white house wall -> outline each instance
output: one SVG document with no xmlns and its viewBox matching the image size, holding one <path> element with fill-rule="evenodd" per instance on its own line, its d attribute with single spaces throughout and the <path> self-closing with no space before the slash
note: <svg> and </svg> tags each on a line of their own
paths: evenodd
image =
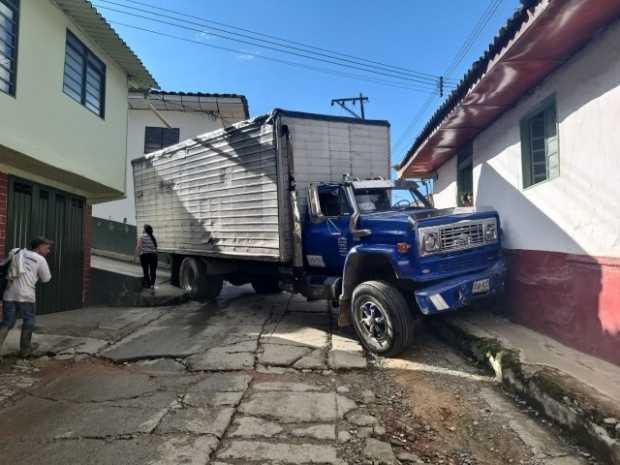
<svg viewBox="0 0 620 465">
<path fill-rule="evenodd" d="M 620 120 L 620 23 L 616 23 L 551 75 L 529 95 L 480 134 L 473 142 L 474 180 L 474 197 L 476 205 L 491 205 L 501 213 L 505 235 L 505 247 L 512 249 L 540 250 L 620 258 L 620 132 L 617 125 Z M 560 174 L 558 178 L 523 189 L 520 135 L 520 120 L 549 95 L 555 95 L 559 128 Z M 456 202 L 456 165 L 454 158 L 439 169 L 435 199 L 438 206 L 453 206 Z"/>
<path fill-rule="evenodd" d="M 122 222 L 126 219 L 127 223 L 132 225 L 136 224 L 133 181 L 131 161 L 144 155 L 144 146 L 145 130 L 146 126 L 165 127 L 162 122 L 151 110 L 129 110 L 128 136 L 127 143 L 127 168 L 126 199 L 108 202 L 94 206 L 92 216 Z M 204 112 L 161 111 L 161 113 L 171 126 L 180 129 L 180 141 L 224 127 L 223 121 L 219 118 L 214 119 Z M 226 120 L 227 125 L 237 122 Z"/>
<path fill-rule="evenodd" d="M 456 206 L 457 191 L 456 174 L 457 158 L 453 157 L 446 162 L 438 171 L 437 179 L 434 182 L 434 193 L 433 197 L 436 207 L 439 208 L 451 207 Z"/>
<path fill-rule="evenodd" d="M 20 6 L 16 92 L 15 97 L 0 92 L 0 145 L 44 163 L 88 179 L 116 192 L 116 196 L 121 196 L 125 186 L 125 161 L 128 87 L 126 73 L 120 68 L 56 6 L 48 0 L 21 0 Z M 63 93 L 66 33 L 68 28 L 106 64 L 105 115 L 103 119 Z M 66 190 L 88 196 L 95 193 L 77 191 L 74 185 L 47 181 L 45 172 L 37 173 L 37 181 L 56 185 Z M 0 170 L 10 174 L 23 175 L 28 173 L 2 163 L 0 158 Z"/>
</svg>

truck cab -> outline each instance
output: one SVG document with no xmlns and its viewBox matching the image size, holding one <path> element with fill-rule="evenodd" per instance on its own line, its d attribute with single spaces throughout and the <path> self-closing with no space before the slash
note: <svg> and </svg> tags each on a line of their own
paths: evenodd
<svg viewBox="0 0 620 465">
<path fill-rule="evenodd" d="M 456 311 L 479 300 L 491 300 L 504 290 L 505 266 L 501 250 L 500 220 L 497 212 L 489 208 L 468 207 L 444 209 L 435 209 L 418 189 L 415 181 L 365 180 L 352 180 L 345 178 L 341 183 L 312 183 L 308 190 L 308 203 L 304 220 L 303 235 L 304 268 L 307 274 L 306 282 L 324 282 L 325 293 L 340 309 L 339 324 L 352 324 L 363 345 L 370 351 L 387 356 L 396 354 L 412 342 L 415 322 L 422 315 L 432 315 Z M 312 292 L 301 289 L 301 293 L 311 296 Z"/>
</svg>

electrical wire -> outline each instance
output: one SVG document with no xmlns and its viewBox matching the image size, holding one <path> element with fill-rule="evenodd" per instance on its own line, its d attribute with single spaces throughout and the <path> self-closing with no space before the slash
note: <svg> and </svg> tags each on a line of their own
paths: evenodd
<svg viewBox="0 0 620 465">
<path fill-rule="evenodd" d="M 129 12 L 102 5 L 97 5 L 97 7 L 129 16 L 170 26 L 181 29 L 192 31 L 244 44 L 292 55 L 306 59 L 322 62 L 346 68 L 347 69 L 353 69 L 401 80 L 412 82 L 421 85 L 431 87 L 437 87 L 437 81 L 425 80 L 416 77 L 412 77 L 375 70 L 366 66 L 362 67 L 343 63 L 329 59 L 309 55 L 291 50 L 261 44 L 243 39 L 232 38 L 222 34 L 213 32 L 206 32 L 203 28 L 199 29 L 186 25 L 187 21 L 180 24 L 151 17 L 136 13 Z M 99 0 L 110 3 L 108 0 Z M 179 22 L 182 20 L 174 20 Z"/>
<path fill-rule="evenodd" d="M 462 61 L 468 54 L 473 46 L 476 42 L 496 12 L 503 0 L 493 0 L 481 16 L 472 31 L 455 56 L 453 60 L 446 70 L 444 74 L 445 75 L 450 77 Z"/>
<path fill-rule="evenodd" d="M 125 4 L 120 3 L 109 0 L 98 0 L 103 2 L 151 14 L 155 11 L 171 13 L 179 18 L 159 13 L 156 15 L 180 21 L 180 18 L 189 18 L 200 21 L 202 23 L 192 23 L 226 33 L 239 36 L 253 40 L 259 40 L 273 45 L 289 47 L 307 53 L 317 53 L 312 51 L 314 50 L 327 53 L 331 55 L 320 54 L 318 55 L 350 62 L 356 64 L 373 67 L 393 72 L 396 71 L 436 82 L 440 76 L 413 70 L 372 60 L 365 58 L 314 46 L 268 34 L 258 32 L 232 25 L 185 13 L 181 13 L 171 9 L 161 7 L 157 7 L 146 3 L 134 0 L 125 0 Z M 206 25 L 213 24 L 229 29 L 245 32 L 257 37 L 248 36 L 247 34 L 240 34 L 224 29 Z M 145 10 L 140 8 L 128 6 L 127 3 L 147 7 L 151 10 Z M 452 79 L 445 79 L 445 83 L 451 83 Z M 263 40 L 258 37 L 268 38 L 274 40 Z M 293 47 L 285 44 L 290 44 L 304 48 Z M 356 61 L 347 60 L 343 58 L 358 60 Z M 337 56 L 344 57 L 339 59 Z"/>
<path fill-rule="evenodd" d="M 403 84 L 379 79 L 373 77 L 354 74 L 326 68 L 321 68 L 268 56 L 254 54 L 253 57 L 260 59 L 279 63 L 328 74 L 384 85 L 405 90 L 427 93 L 434 91 L 428 88 L 407 86 Z M 183 41 L 211 48 L 238 54 L 248 54 L 248 52 L 242 50 L 210 44 L 204 42 L 170 34 L 134 25 L 116 21 L 109 21 L 109 23 L 117 26 L 121 26 L 165 37 Z"/>
<path fill-rule="evenodd" d="M 408 141 L 408 136 L 417 124 L 426 114 L 428 110 L 434 102 L 438 96 L 437 94 L 431 94 L 416 113 L 409 124 L 406 128 L 401 134 L 392 147 L 392 152 L 396 152 L 400 149 L 404 142 Z"/>
<path fill-rule="evenodd" d="M 445 76 L 450 77 L 470 51 L 496 12 L 503 0 L 492 0 L 482 14 L 474 27 L 461 47 L 456 54 L 444 73 Z M 425 115 L 429 108 L 436 98 L 436 95 L 430 95 L 426 101 L 422 105 L 411 121 L 392 148 L 392 152 L 398 151 L 408 136 L 418 124 Z"/>
</svg>

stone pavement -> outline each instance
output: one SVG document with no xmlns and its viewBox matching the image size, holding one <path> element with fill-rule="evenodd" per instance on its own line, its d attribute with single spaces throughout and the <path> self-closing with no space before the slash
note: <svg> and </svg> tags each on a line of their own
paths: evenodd
<svg viewBox="0 0 620 465">
<path fill-rule="evenodd" d="M 35 338 L 42 350 L 34 360 L 15 359 L 18 331 L 12 331 L 0 363 L 0 463 L 15 465 L 42 463 L 53 465 L 102 465 L 185 464 L 214 465 L 399 464 L 442 463 L 449 465 L 512 463 L 526 465 L 591 465 L 595 463 L 567 444 L 529 411 L 514 405 L 497 387 L 497 383 L 425 331 L 400 359 L 372 359 L 370 364 L 355 338 L 337 329 L 335 316 L 325 302 L 308 303 L 302 297 L 285 294 L 257 296 L 248 285 L 238 288 L 226 286 L 216 304 L 191 303 L 160 308 L 118 308 L 96 307 L 40 317 Z"/>
<path fill-rule="evenodd" d="M 324 302 L 310 303 L 287 294 L 265 297 L 257 296 L 246 289 L 226 288 L 220 304 L 202 305 L 192 303 L 172 308 L 132 309 L 126 315 L 85 310 L 85 321 L 78 324 L 66 316 L 42 319 L 41 325 L 56 335 L 37 334 L 37 340 L 58 351 L 40 369 L 38 384 L 24 383 L 0 407 L 0 448 L 3 463 L 15 465 L 37 463 L 62 464 L 215 464 L 219 465 L 262 464 L 298 464 L 397 463 L 390 444 L 381 438 L 386 432 L 378 417 L 369 414 L 374 395 L 357 376 L 367 379 L 366 358 L 358 343 L 345 334 L 335 333 L 333 316 Z M 87 328 L 79 338 L 75 334 L 79 326 Z M 58 337 L 70 341 L 61 344 Z"/>
</svg>

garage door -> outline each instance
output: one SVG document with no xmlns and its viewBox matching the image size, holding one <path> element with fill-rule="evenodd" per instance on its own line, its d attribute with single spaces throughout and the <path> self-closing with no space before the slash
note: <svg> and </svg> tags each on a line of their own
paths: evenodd
<svg viewBox="0 0 620 465">
<path fill-rule="evenodd" d="M 27 247 L 32 238 L 43 236 L 55 241 L 48 259 L 53 279 L 50 283 L 38 286 L 37 295 L 37 310 L 39 314 L 76 309 L 82 306 L 83 272 L 83 256 L 84 199 L 74 195 L 42 185 L 11 177 L 9 181 L 7 237 L 9 248 Z"/>
</svg>

